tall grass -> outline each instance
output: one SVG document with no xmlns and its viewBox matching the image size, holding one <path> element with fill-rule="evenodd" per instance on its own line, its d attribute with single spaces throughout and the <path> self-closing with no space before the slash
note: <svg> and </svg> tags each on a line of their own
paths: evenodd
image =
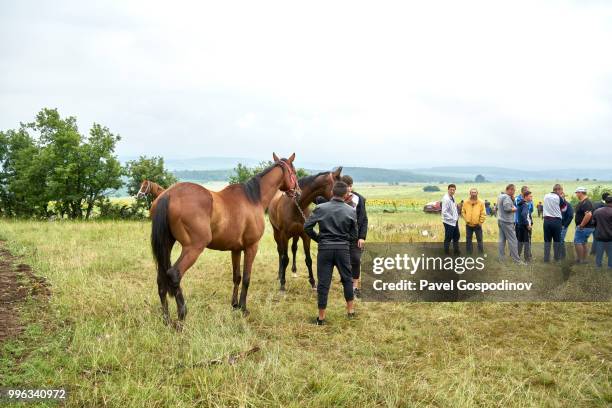
<svg viewBox="0 0 612 408">
<path fill-rule="evenodd" d="M 341 290 L 334 278 L 327 327 L 318 327 L 310 323 L 316 312 L 316 295 L 309 287 L 301 253 L 298 260 L 299 278 L 288 280 L 286 296 L 279 294 L 276 278 L 277 255 L 270 231 L 266 232 L 256 259 L 249 294 L 250 317 L 245 318 L 230 307 L 231 285 L 230 253 L 206 251 L 182 282 L 189 311 L 184 330 L 180 334 L 162 324 L 149 241 L 149 222 L 44 222 L 0 220 L 0 237 L 8 240 L 10 249 L 34 267 L 35 271 L 49 280 L 53 294 L 47 307 L 29 303 L 22 318 L 29 323 L 25 335 L 1 346 L 0 384 L 69 388 L 68 406 L 166 407 L 171 406 L 283 406 L 316 407 L 363 406 L 609 406 L 611 402 L 612 309 L 608 303 L 397 303 L 357 303 L 358 320 L 345 320 Z M 439 217 L 407 213 L 372 216 L 371 240 L 423 240 L 418 231 L 428 229 L 439 235 Z M 227 356 L 258 346 L 261 350 L 228 365 Z M 210 363 L 221 358 L 222 364 Z"/>
</svg>

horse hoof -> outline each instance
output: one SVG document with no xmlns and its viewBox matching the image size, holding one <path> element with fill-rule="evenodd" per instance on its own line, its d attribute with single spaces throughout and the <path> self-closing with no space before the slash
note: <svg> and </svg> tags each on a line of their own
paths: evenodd
<svg viewBox="0 0 612 408">
<path fill-rule="evenodd" d="M 250 313 L 248 309 L 242 309 L 242 313 L 243 317 L 246 317 L 250 315 Z"/>
<path fill-rule="evenodd" d="M 240 308 L 239 304 L 232 304 L 232 308 L 235 310 L 241 309 Z"/>
</svg>

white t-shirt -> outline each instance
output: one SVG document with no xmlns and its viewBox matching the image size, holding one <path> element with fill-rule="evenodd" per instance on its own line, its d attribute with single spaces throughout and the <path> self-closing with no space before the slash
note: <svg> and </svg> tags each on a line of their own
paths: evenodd
<svg viewBox="0 0 612 408">
<path fill-rule="evenodd" d="M 560 196 L 555 193 L 549 193 L 545 195 L 543 205 L 543 217 L 552 217 L 561 219 L 562 215 L 560 205 Z"/>
</svg>

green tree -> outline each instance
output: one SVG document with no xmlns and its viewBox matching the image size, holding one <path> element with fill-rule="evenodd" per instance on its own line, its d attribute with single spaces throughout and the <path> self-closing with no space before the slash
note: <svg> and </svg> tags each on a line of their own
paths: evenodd
<svg viewBox="0 0 612 408">
<path fill-rule="evenodd" d="M 112 134 L 109 129 L 98 124 L 94 124 L 90 132 L 87 142 L 82 145 L 80 159 L 86 209 L 86 218 L 90 217 L 96 201 L 104 196 L 108 189 L 119 189 L 123 183 L 121 179 L 122 171 L 121 165 L 117 157 L 113 154 L 116 144 L 120 140 L 120 136 Z"/>
<path fill-rule="evenodd" d="M 243 183 L 247 181 L 251 178 L 274 164 L 274 162 L 270 161 L 262 161 L 257 165 L 250 168 L 239 162 L 233 170 L 233 174 L 229 176 L 228 180 L 229 184 L 234 184 Z M 301 178 L 310 174 L 304 169 L 302 168 L 296 168 L 296 174 L 297 178 Z"/>
<path fill-rule="evenodd" d="M 2 164 L 0 179 L 0 203 L 6 215 L 47 217 L 51 214 L 50 206 L 59 216 L 73 218 L 91 217 L 95 200 L 104 195 L 107 190 L 119 188 L 122 184 L 120 166 L 114 152 L 116 144 L 120 139 L 119 135 L 114 135 L 106 128 L 94 123 L 88 137 L 83 137 L 78 130 L 75 117 L 62 118 L 56 109 L 42 109 L 36 116 L 32 123 L 24 124 L 16 131 L 10 130 L 2 134 L 3 147 L 0 151 L 0 160 Z"/>
<path fill-rule="evenodd" d="M 478 183 L 482 183 L 486 182 L 486 179 L 483 175 L 479 174 L 475 177 L 475 182 Z"/>
<path fill-rule="evenodd" d="M 129 195 L 133 196 L 137 194 L 140 188 L 142 181 L 147 180 L 157 183 L 163 188 L 167 188 L 178 181 L 176 177 L 169 171 L 165 167 L 163 157 L 154 157 L 140 156 L 138 159 L 127 162 L 123 172 L 128 177 L 127 186 Z M 137 198 L 137 203 L 139 208 L 150 208 L 151 201 L 146 197 L 142 198 Z"/>
<path fill-rule="evenodd" d="M 35 141 L 28 133 L 23 124 L 19 130 L 9 130 L 5 132 L 0 132 L 0 183 L 0 210 L 4 216 L 47 216 L 47 205 L 48 201 L 46 189 L 46 175 L 38 164 L 41 152 Z"/>
</svg>

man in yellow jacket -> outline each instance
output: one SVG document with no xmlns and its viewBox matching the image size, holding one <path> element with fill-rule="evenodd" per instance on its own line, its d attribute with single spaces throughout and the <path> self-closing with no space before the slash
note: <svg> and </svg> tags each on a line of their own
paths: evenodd
<svg viewBox="0 0 612 408">
<path fill-rule="evenodd" d="M 463 203 L 461 214 L 466 223 L 466 252 L 471 255 L 473 251 L 472 242 L 472 238 L 475 233 L 476 237 L 479 254 L 484 254 L 482 225 L 486 219 L 486 211 L 484 202 L 478 198 L 478 192 L 476 188 L 472 188 L 470 191 L 470 198 Z"/>
</svg>

